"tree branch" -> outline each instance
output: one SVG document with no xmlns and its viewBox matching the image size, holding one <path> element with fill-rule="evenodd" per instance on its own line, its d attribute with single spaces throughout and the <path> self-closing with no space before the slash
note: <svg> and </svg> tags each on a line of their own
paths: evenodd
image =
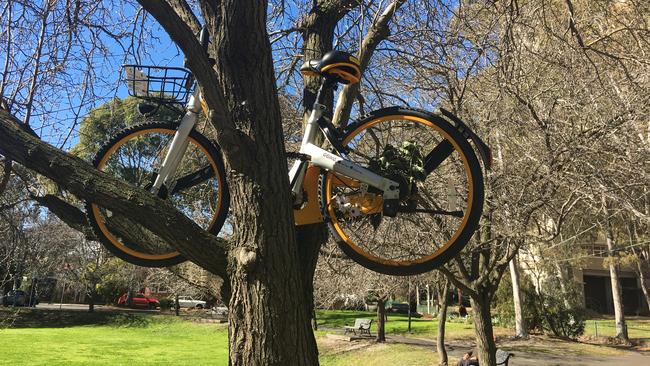
<svg viewBox="0 0 650 366">
<path fill-rule="evenodd" d="M 85 161 L 70 155 L 32 136 L 21 129 L 17 120 L 5 111 L 0 110 L 0 147 L 10 159 L 30 169 L 51 179 L 65 189 L 80 198 L 100 203 L 104 207 L 139 223 L 167 242 L 173 244 L 182 254 L 195 263 L 216 275 L 224 277 L 226 269 L 226 242 L 206 232 L 174 207 L 171 202 L 163 200 L 150 193 L 119 180 L 95 169 Z"/>
<path fill-rule="evenodd" d="M 201 87 L 202 95 L 210 111 L 209 116 L 211 122 L 217 131 L 217 139 L 219 144 L 224 150 L 231 151 L 233 147 L 245 145 L 247 141 L 240 137 L 230 116 L 229 109 L 224 96 L 218 89 L 219 79 L 208 57 L 207 50 L 203 50 L 191 27 L 182 19 L 168 2 L 157 0 L 138 0 L 142 7 L 152 15 L 161 25 L 186 56 L 188 66 Z"/>
<path fill-rule="evenodd" d="M 376 49 L 380 42 L 387 38 L 390 33 L 389 24 L 397 10 L 404 4 L 406 0 L 393 0 L 386 8 L 373 24 L 363 40 L 357 56 L 360 62 L 361 73 L 363 73 L 367 67 Z M 346 85 L 340 92 L 334 114 L 333 123 L 337 126 L 344 127 L 349 119 L 353 103 L 359 93 L 360 83 L 350 85 Z"/>
</svg>

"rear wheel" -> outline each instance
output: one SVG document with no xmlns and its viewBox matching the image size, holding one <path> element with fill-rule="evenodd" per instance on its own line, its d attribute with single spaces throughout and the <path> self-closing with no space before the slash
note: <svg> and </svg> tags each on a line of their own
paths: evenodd
<svg viewBox="0 0 650 366">
<path fill-rule="evenodd" d="M 376 173 L 399 183 L 400 195 L 396 217 L 384 216 L 382 191 L 330 171 L 322 173 L 320 183 L 321 208 L 331 231 L 340 248 L 351 258 L 365 267 L 381 273 L 395 275 L 415 275 L 438 267 L 457 254 L 469 241 L 478 224 L 482 210 L 484 191 L 481 166 L 470 144 L 454 127 L 441 117 L 424 112 L 402 108 L 386 108 L 372 113 L 347 128 L 342 140 L 349 149 L 348 159 Z"/>
<path fill-rule="evenodd" d="M 225 181 L 225 172 L 219 149 L 204 136 L 193 130 L 189 136 L 187 148 L 169 185 L 162 187 L 158 195 L 173 202 L 176 208 L 206 230 L 216 235 L 223 225 L 228 211 L 229 201 L 228 187 Z M 146 190 L 151 188 L 177 129 L 178 123 L 152 122 L 129 127 L 121 131 L 101 148 L 93 163 L 96 168 Z M 86 209 L 89 221 L 99 239 L 106 248 L 118 257 L 133 264 L 149 267 L 162 267 L 177 264 L 186 260 L 172 245 L 131 219 L 103 208 L 99 203 L 88 203 Z"/>
</svg>

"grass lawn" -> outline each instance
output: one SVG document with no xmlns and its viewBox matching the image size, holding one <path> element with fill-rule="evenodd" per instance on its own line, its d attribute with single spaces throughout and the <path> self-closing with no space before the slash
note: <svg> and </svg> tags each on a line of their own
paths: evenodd
<svg viewBox="0 0 650 366">
<path fill-rule="evenodd" d="M 353 325 L 356 318 L 365 318 L 374 319 L 371 328 L 372 333 L 376 332 L 376 313 L 372 312 L 337 310 L 319 310 L 317 313 L 317 320 L 319 327 L 337 329 L 341 329 L 346 325 Z M 459 319 L 446 322 L 446 339 L 474 338 L 474 327 L 472 322 Z M 437 333 L 438 321 L 436 320 L 419 318 L 411 318 L 411 335 L 422 337 L 434 337 Z M 386 324 L 386 335 L 408 335 L 408 316 L 403 314 L 389 314 Z M 497 335 L 510 335 L 512 331 L 504 328 L 496 327 L 494 330 Z"/>
<path fill-rule="evenodd" d="M 226 326 L 197 324 L 166 316 L 152 316 L 130 315 L 111 318 L 101 325 L 76 325 L 60 327 L 56 324 L 49 324 L 36 328 L 10 328 L 0 329 L 0 353 L 3 363 L 14 365 L 142 365 L 227 365 L 227 330 Z"/>
<path fill-rule="evenodd" d="M 598 336 L 606 336 L 611 337 L 615 336 L 615 323 L 614 319 L 591 319 L 586 321 L 585 328 L 585 336 L 596 336 L 596 331 Z M 629 338 L 641 338 L 650 339 L 650 319 L 640 319 L 628 318 L 626 322 L 628 333 Z"/>
<path fill-rule="evenodd" d="M 399 344 L 372 344 L 367 347 L 357 350 L 337 355 L 329 355 L 321 350 L 320 362 L 321 366 L 361 366 L 359 365 L 388 366 L 428 366 L 437 364 L 438 358 L 436 353 L 432 350 L 421 347 Z"/>
<path fill-rule="evenodd" d="M 0 363 L 15 365 L 175 365 L 227 365 L 227 326 L 223 324 L 200 324 L 171 316 L 98 312 L 92 314 L 75 311 L 20 310 L 17 317 L 13 310 L 0 307 Z M 350 311 L 319 311 L 317 315 L 320 329 L 317 333 L 321 364 L 327 366 L 365 365 L 384 366 L 404 365 L 408 366 L 431 365 L 437 363 L 437 356 L 431 347 L 397 344 L 377 344 L 373 342 L 347 342 L 329 339 L 325 334 L 353 323 L 355 318 L 374 318 L 374 313 Z M 538 336 L 539 340 L 506 342 L 503 347 L 517 352 L 552 353 L 581 354 L 615 356 L 619 351 L 594 345 L 549 339 Z M 413 318 L 412 323 L 412 336 L 434 339 L 437 321 Z M 447 322 L 447 339 L 473 338 L 473 327 L 471 323 L 457 322 Z M 407 335 L 408 318 L 403 315 L 390 315 L 386 331 L 390 335 Z M 632 337 L 641 338 L 650 338 L 650 319 L 639 320 L 629 320 L 628 326 Z M 597 321 L 599 332 L 613 327 L 613 319 L 588 320 L 587 331 Z M 507 329 L 497 328 L 497 332 L 505 333 Z M 376 333 L 376 325 L 371 330 Z"/>
</svg>

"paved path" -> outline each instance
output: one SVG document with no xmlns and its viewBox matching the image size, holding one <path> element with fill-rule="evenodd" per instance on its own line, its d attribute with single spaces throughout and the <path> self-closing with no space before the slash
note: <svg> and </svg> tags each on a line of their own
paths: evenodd
<svg viewBox="0 0 650 366">
<path fill-rule="evenodd" d="M 596 365 L 603 366 L 641 366 L 650 365 L 650 354 L 643 352 L 626 351 L 621 355 L 603 356 L 605 355 L 584 356 L 572 354 L 555 354 L 544 352 L 537 353 L 533 352 L 512 351 L 515 355 L 509 363 L 509 366 L 527 365 L 544 366 L 592 366 Z M 472 342 L 454 341 L 446 342 L 446 347 L 451 366 L 454 365 L 456 360 L 460 359 L 467 351 L 476 348 Z M 436 348 L 435 341 L 427 339 L 401 336 L 387 336 L 387 343 L 398 343 L 416 345 L 426 347 L 430 347 L 433 351 Z"/>
</svg>

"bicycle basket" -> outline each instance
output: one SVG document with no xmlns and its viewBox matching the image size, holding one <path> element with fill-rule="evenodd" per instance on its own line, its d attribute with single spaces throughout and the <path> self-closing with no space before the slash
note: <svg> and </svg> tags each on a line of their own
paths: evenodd
<svg viewBox="0 0 650 366">
<path fill-rule="evenodd" d="M 170 103 L 184 103 L 192 90 L 193 82 L 191 71 L 183 68 L 137 65 L 123 65 L 129 95 L 154 102 L 159 104 Z"/>
</svg>

